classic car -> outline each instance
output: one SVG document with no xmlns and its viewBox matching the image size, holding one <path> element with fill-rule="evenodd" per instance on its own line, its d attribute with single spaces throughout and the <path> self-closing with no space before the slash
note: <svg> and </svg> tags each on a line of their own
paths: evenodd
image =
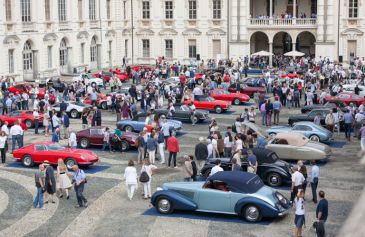
<svg viewBox="0 0 365 237">
<path fill-rule="evenodd" d="M 228 101 L 236 105 L 241 105 L 239 104 L 244 103 L 250 101 L 250 97 L 248 95 L 240 93 L 232 93 L 222 89 L 213 89 L 215 90 L 211 90 L 210 95 L 213 98 L 219 100 Z"/>
<path fill-rule="evenodd" d="M 159 116 L 164 115 L 169 119 L 172 119 L 184 122 L 194 122 L 194 123 L 198 122 L 202 122 L 208 119 L 209 119 L 209 111 L 203 110 L 196 109 L 195 112 L 192 112 L 187 105 L 182 105 L 180 106 L 175 106 L 175 113 L 172 114 L 172 116 L 169 116 L 169 111 L 166 109 L 157 109 L 153 111 L 154 114 L 158 114 Z"/>
<path fill-rule="evenodd" d="M 260 149 L 256 148 L 251 150 L 256 156 L 258 163 L 257 175 L 266 183 L 270 186 L 274 187 L 279 186 L 285 183 L 291 183 L 291 178 L 290 167 L 288 163 L 284 161 L 280 160 L 276 153 L 268 149 Z M 215 165 L 217 159 L 211 158 L 206 161 L 205 166 L 201 169 L 201 174 L 206 177 L 209 177 L 211 170 Z M 232 167 L 231 158 L 217 158 L 221 160 L 221 167 L 226 171 L 231 171 Z M 247 155 L 247 151 L 245 151 L 242 159 L 241 157 L 241 166 L 243 171 L 247 171 L 248 166 Z"/>
<path fill-rule="evenodd" d="M 337 108 L 341 110 L 343 112 L 347 109 L 346 106 L 346 105 L 343 101 L 337 100 L 338 101 L 334 100 L 333 101 L 325 103 L 324 105 L 320 104 L 306 105 L 302 107 L 301 111 L 302 113 L 306 113 L 311 111 L 314 109 L 330 109 Z"/>
<path fill-rule="evenodd" d="M 326 142 L 332 139 L 332 133 L 328 130 L 325 128 L 321 126 L 319 126 L 312 122 L 297 122 L 291 126 L 285 125 L 287 126 L 274 126 L 268 129 L 266 132 L 272 136 L 282 132 L 290 132 L 301 133 L 312 141 L 321 142 Z"/>
<path fill-rule="evenodd" d="M 120 130 L 124 131 L 135 132 L 141 132 L 146 125 L 145 122 L 146 121 L 147 113 L 139 113 L 132 119 L 130 119 L 118 121 L 116 125 Z M 176 120 L 168 119 L 168 123 L 170 126 L 170 130 L 178 131 L 182 129 L 182 122 Z"/>
<path fill-rule="evenodd" d="M 96 85 L 101 86 L 103 86 L 103 80 L 100 78 L 90 74 L 83 73 L 76 77 L 74 77 L 72 78 L 73 82 L 83 82 L 87 85 L 91 85 L 92 87 L 96 87 Z"/>
<path fill-rule="evenodd" d="M 242 82 L 237 82 L 239 83 L 233 83 L 229 86 L 228 91 L 234 93 L 238 92 L 241 93 L 245 94 L 251 97 L 253 97 L 256 92 L 261 93 L 259 94 L 264 94 L 266 93 L 265 88 L 261 87 L 251 87 Z"/>
<path fill-rule="evenodd" d="M 291 127 L 294 123 L 298 122 L 305 121 L 313 122 L 316 115 L 320 115 L 320 119 L 321 125 L 325 125 L 325 119 L 326 115 L 330 113 L 331 109 L 324 108 L 322 109 L 314 109 L 310 112 L 306 114 L 290 115 L 288 119 L 288 123 Z M 343 121 L 340 122 L 340 127 L 343 128 Z M 341 116 L 342 116 L 342 112 L 340 111 L 339 111 Z"/>
<path fill-rule="evenodd" d="M 49 163 L 54 165 L 57 164 L 58 159 L 63 159 L 67 167 L 67 168 L 71 169 L 73 165 L 87 166 L 91 165 L 95 163 L 99 160 L 98 156 L 90 150 L 78 149 L 68 148 L 60 146 L 58 143 L 46 142 L 37 142 L 13 151 L 13 155 L 14 159 L 21 162 L 25 167 L 31 167 L 37 164 L 44 162 L 46 159 Z"/>
<path fill-rule="evenodd" d="M 29 94 L 31 87 L 29 84 L 19 83 L 21 84 L 17 84 L 8 88 L 8 91 L 14 94 L 18 93 L 20 94 L 24 92 L 22 91 L 26 91 Z M 44 97 L 46 93 L 46 88 L 38 88 L 38 96 L 37 94 L 38 99 L 44 99 Z M 49 101 L 52 103 L 56 102 L 55 101 L 55 96 L 52 94 L 48 94 L 49 96 Z"/>
<path fill-rule="evenodd" d="M 365 100 L 365 98 L 350 92 L 342 92 L 340 93 L 339 93 L 335 96 L 326 96 L 326 101 L 330 102 L 334 101 L 338 101 L 338 100 L 342 101 L 347 105 L 349 105 L 351 103 L 352 103 L 356 106 L 360 106 Z"/>
<path fill-rule="evenodd" d="M 195 96 L 194 100 L 186 100 L 182 103 L 188 105 L 189 105 L 192 101 L 196 108 L 196 109 L 200 109 L 214 111 L 219 114 L 231 108 L 231 103 L 226 101 L 219 100 L 215 100 L 215 99 L 209 96 Z"/>
<path fill-rule="evenodd" d="M 354 93 L 355 91 L 356 84 L 344 84 L 346 85 L 342 85 L 342 88 L 344 92 L 350 92 Z M 359 96 L 363 98 L 365 97 L 365 86 L 359 85 L 358 84 L 359 92 Z"/>
<path fill-rule="evenodd" d="M 65 101 L 66 104 L 67 102 L 67 106 L 66 113 L 72 118 L 79 118 L 81 115 L 83 111 L 92 109 L 92 106 L 87 104 L 84 104 L 80 102 L 70 101 Z M 52 111 L 53 109 L 57 112 L 61 111 L 60 110 L 60 106 L 59 104 L 55 104 L 51 106 Z"/>
<path fill-rule="evenodd" d="M 268 143 L 266 148 L 272 150 L 278 155 L 280 159 L 285 160 L 321 160 L 327 158 L 331 155 L 331 148 L 327 145 L 309 140 L 307 137 L 299 133 L 290 132 L 292 133 L 279 133 L 274 136 Z"/>
<path fill-rule="evenodd" d="M 169 214 L 176 210 L 219 213 L 237 215 L 245 219 L 250 222 L 255 222 L 259 221 L 264 217 L 272 218 L 285 215 L 291 207 L 290 201 L 278 192 L 273 190 L 269 187 L 265 186 L 261 179 L 255 174 L 245 172 L 229 171 L 221 171 L 209 177 L 206 182 L 179 182 L 165 183 L 158 191 L 154 193 L 151 199 L 151 203 L 160 214 Z"/>
<path fill-rule="evenodd" d="M 250 87 L 263 87 L 265 82 L 266 81 L 262 78 L 258 77 L 249 77 L 251 78 L 247 78 L 243 80 L 243 83 Z"/>
<path fill-rule="evenodd" d="M 88 148 L 91 145 L 100 146 L 104 145 L 103 144 L 104 133 L 105 127 L 92 127 L 77 132 L 76 134 L 77 142 L 80 147 L 84 149 Z M 110 142 L 111 146 L 115 149 L 121 149 L 121 151 L 126 151 L 130 149 L 131 147 L 135 147 L 138 136 L 138 134 L 133 132 L 123 132 L 122 135 L 122 140 L 118 142 L 117 143 L 115 139 L 113 139 L 114 135 L 114 133 L 110 133 Z"/>
<path fill-rule="evenodd" d="M 107 108 L 107 99 L 106 95 L 102 94 L 103 93 L 98 93 L 97 96 L 96 104 L 98 108 L 100 108 L 104 110 L 108 109 Z M 91 101 L 90 94 L 86 95 L 81 101 L 84 105 L 85 104 L 91 105 L 92 102 Z"/>
<path fill-rule="evenodd" d="M 1 115 L 0 118 L 0 126 L 2 126 L 6 121 L 8 122 L 8 126 L 13 126 L 16 121 L 19 121 L 19 119 L 24 123 L 27 128 L 31 128 L 34 127 L 34 120 L 33 111 L 27 110 L 23 110 L 25 111 L 15 111 L 8 113 L 10 114 Z M 43 114 L 39 113 L 39 124 L 41 125 L 43 121 Z"/>
<path fill-rule="evenodd" d="M 114 76 L 117 78 L 122 82 L 126 82 L 131 78 L 129 74 L 128 76 L 124 71 L 123 73 L 117 74 Z"/>
</svg>

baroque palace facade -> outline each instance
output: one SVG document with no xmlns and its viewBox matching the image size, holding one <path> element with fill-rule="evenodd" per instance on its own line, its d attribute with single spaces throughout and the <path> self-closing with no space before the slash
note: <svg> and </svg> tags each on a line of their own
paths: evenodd
<svg viewBox="0 0 365 237">
<path fill-rule="evenodd" d="M 0 34 L 0 55 L 0 76 L 10 76 L 18 80 L 30 80 L 56 75 L 66 75 L 79 72 L 85 69 L 98 70 L 121 65 L 124 56 L 130 64 L 153 64 L 158 57 L 164 56 L 167 61 L 186 63 L 195 59 L 238 58 L 262 50 L 280 54 L 296 49 L 309 55 L 328 57 L 333 60 L 348 62 L 353 57 L 364 56 L 365 7 L 363 0 L 0 0 L 0 17 L 1 21 Z"/>
</svg>

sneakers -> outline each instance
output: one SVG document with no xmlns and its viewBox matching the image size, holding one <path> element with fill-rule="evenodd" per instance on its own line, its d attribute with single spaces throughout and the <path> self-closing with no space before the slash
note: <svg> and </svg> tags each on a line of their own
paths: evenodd
<svg viewBox="0 0 365 237">
<path fill-rule="evenodd" d="M 178 167 L 177 166 L 173 167 L 177 169 Z"/>
</svg>

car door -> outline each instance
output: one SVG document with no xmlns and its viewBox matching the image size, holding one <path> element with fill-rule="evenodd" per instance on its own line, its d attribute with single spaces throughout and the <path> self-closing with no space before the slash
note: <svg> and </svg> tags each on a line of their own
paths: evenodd
<svg viewBox="0 0 365 237">
<path fill-rule="evenodd" d="M 295 151 L 294 147 L 288 144 L 290 143 L 284 139 L 274 139 L 269 143 L 267 148 L 274 151 L 279 157 L 281 159 L 292 159 L 293 155 L 293 154 Z"/>
<path fill-rule="evenodd" d="M 45 145 L 41 144 L 37 145 L 34 145 L 34 151 L 35 151 L 32 155 L 32 157 L 35 163 L 41 163 L 45 161 L 46 160 L 50 161 L 47 153 L 48 153 Z"/>
<path fill-rule="evenodd" d="M 9 126 L 10 126 L 14 125 L 15 121 L 16 123 L 20 117 L 21 112 L 19 111 L 13 111 L 15 112 L 11 112 L 10 115 L 9 117 L 8 115 L 7 121 L 9 122 Z"/>
<path fill-rule="evenodd" d="M 190 118 L 189 111 L 185 111 L 180 107 L 175 107 L 175 112 L 173 116 L 173 119 L 181 121 L 185 121 L 190 120 Z"/>
<path fill-rule="evenodd" d="M 205 188 L 203 188 L 199 190 L 198 195 L 198 209 L 201 210 L 223 212 L 234 212 L 233 208 L 231 206 L 231 192 L 229 191 L 224 191 L 213 189 Z"/>
<path fill-rule="evenodd" d="M 306 125 L 294 125 L 293 130 L 292 128 L 293 132 L 295 132 L 300 133 L 307 137 L 309 137 L 311 134 L 312 128 L 310 126 Z"/>
<path fill-rule="evenodd" d="M 103 129 L 99 128 L 90 128 L 89 133 L 90 131 L 90 138 L 89 140 L 90 144 L 95 145 L 103 145 L 103 137 L 104 139 L 103 133 Z"/>
</svg>

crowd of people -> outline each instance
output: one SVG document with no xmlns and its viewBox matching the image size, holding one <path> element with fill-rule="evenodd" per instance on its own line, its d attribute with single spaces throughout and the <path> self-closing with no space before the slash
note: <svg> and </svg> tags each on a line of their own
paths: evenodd
<svg viewBox="0 0 365 237">
<path fill-rule="evenodd" d="M 84 111 L 81 116 L 83 128 L 102 125 L 102 113 L 96 102 L 102 92 L 106 94 L 107 109 L 115 114 L 117 121 L 132 118 L 140 112 L 146 112 L 145 128 L 140 132 L 136 143 L 138 151 L 137 160 L 130 160 L 124 174 L 129 199 L 132 199 L 139 182 L 143 183 L 143 194 L 146 199 L 151 198 L 151 182 L 159 160 L 161 165 L 177 168 L 180 161 L 184 174 L 184 181 L 195 181 L 208 158 L 217 158 L 215 167 L 211 170 L 211 174 L 222 171 L 220 157 L 232 157 L 232 170 L 242 170 L 241 165 L 242 159 L 247 159 L 249 163 L 248 172 L 256 173 L 258 164 L 252 148 L 265 148 L 267 138 L 259 136 L 253 131 L 245 128 L 241 122 L 250 122 L 268 126 L 280 123 L 280 113 L 283 108 L 291 109 L 315 103 L 326 103 L 325 98 L 327 94 L 336 95 L 342 91 L 342 84 L 354 82 L 363 84 L 364 76 L 363 72 L 364 60 L 359 58 L 354 59 L 349 69 L 345 70 L 342 65 L 323 58 L 303 57 L 299 59 L 286 58 L 277 55 L 273 60 L 278 63 L 272 69 L 264 62 L 262 74 L 256 84 L 265 88 L 268 95 L 272 95 L 270 99 L 259 94 L 254 95 L 255 105 L 244 110 L 231 126 L 221 126 L 217 120 L 212 118 L 208 126 L 207 137 L 199 137 L 193 154 L 182 154 L 176 132 L 171 130 L 165 116 L 156 116 L 153 111 L 159 108 L 167 108 L 171 117 L 175 112 L 174 104 L 186 100 L 194 100 L 195 96 L 208 95 L 211 90 L 217 88 L 227 89 L 230 84 L 239 80 L 247 74 L 250 61 L 262 63 L 262 59 L 246 57 L 235 60 L 214 60 L 188 65 L 177 63 L 169 64 L 162 58 L 156 61 L 155 67 L 140 66 L 138 70 L 131 70 L 129 74 L 133 85 L 125 93 L 119 83 L 109 82 L 109 89 L 115 93 L 105 93 L 104 87 L 92 87 L 83 82 L 73 82 L 61 92 L 51 87 L 46 90 L 42 100 L 37 97 L 38 88 L 32 85 L 28 93 L 16 94 L 9 93 L 8 89 L 13 83 L 6 79 L 2 79 L 0 97 L 3 103 L 2 111 L 3 115 L 18 110 L 33 110 L 35 134 L 40 133 L 39 129 L 42 124 L 45 137 L 52 133 L 51 140 L 58 143 L 60 139 L 68 139 L 69 146 L 75 148 L 77 144 L 75 132 L 71 128 L 72 121 L 66 112 L 68 101 L 80 101 L 88 95 L 94 108 L 90 111 Z M 61 159 L 57 167 L 56 177 L 52 176 L 53 168 L 45 163 L 40 165 L 35 180 L 38 192 L 33 206 L 43 208 L 43 193 L 47 193 L 45 200 L 52 203 L 54 194 L 59 188 L 59 197 L 69 197 L 69 189 L 74 186 L 79 206 L 87 206 L 87 199 L 82 195 L 86 180 L 85 173 L 77 167 L 73 167 L 74 173 L 72 181 L 68 180 L 67 171 Z M 295 203 L 296 211 L 295 223 L 298 229 L 295 236 L 301 236 L 300 230 L 303 225 L 305 187 L 311 182 L 313 203 L 317 203 L 317 189 L 319 177 L 319 167 L 313 162 L 310 176 L 302 161 L 294 169 L 290 200 Z M 326 127 L 332 132 L 343 120 L 346 137 L 350 141 L 352 129 L 355 128 L 355 135 L 361 137 L 361 149 L 365 148 L 364 104 L 358 108 L 354 104 L 349 106 L 343 115 L 336 108 L 325 119 Z M 23 146 L 24 132 L 24 121 L 18 121 L 10 129 L 6 122 L 1 126 L 0 141 L 0 150 L 3 164 L 5 163 L 7 140 L 12 141 L 12 151 Z M 328 209 L 324 192 L 319 191 L 320 200 L 316 216 L 322 223 L 326 221 Z M 107 127 L 104 132 L 104 144 L 102 150 L 113 151 L 110 142 L 111 130 Z M 164 80 L 173 76 L 178 77 L 180 81 L 176 85 L 166 84 Z M 51 97 L 59 104 L 60 113 L 52 109 Z M 116 129 L 114 134 L 121 138 L 122 131 Z M 195 79 L 198 74 L 202 75 L 200 83 Z M 189 110 L 195 111 L 194 104 L 189 104 Z M 288 66 L 292 71 L 293 76 L 288 77 Z M 142 164 L 138 173 L 135 163 Z M 224 68 L 222 73 L 211 69 Z M 314 118 L 314 123 L 319 123 L 318 118 Z M 44 121 L 39 121 L 41 113 Z M 167 149 L 168 159 L 164 156 Z"/>
</svg>

